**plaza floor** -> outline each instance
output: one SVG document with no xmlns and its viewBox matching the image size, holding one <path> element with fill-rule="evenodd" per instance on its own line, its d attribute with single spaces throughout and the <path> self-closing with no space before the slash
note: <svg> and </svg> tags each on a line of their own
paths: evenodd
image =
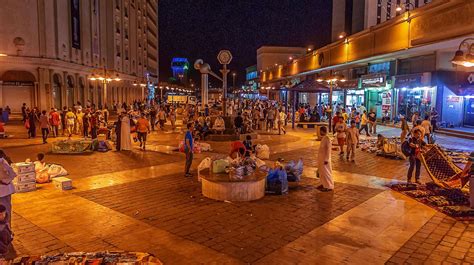
<svg viewBox="0 0 474 265">
<path fill-rule="evenodd" d="M 50 184 L 40 185 L 38 191 L 13 195 L 13 230 L 15 234 L 14 246 L 18 255 L 39 254 L 69 251 L 125 250 L 149 252 L 156 255 L 166 264 L 390 264 L 416 263 L 439 264 L 443 262 L 458 264 L 474 262 L 474 224 L 456 221 L 410 198 L 388 189 L 387 185 L 395 181 L 404 180 L 407 168 L 407 161 L 386 159 L 357 149 L 355 164 L 342 159 L 334 151 L 333 160 L 336 189 L 331 193 L 322 193 L 316 189 L 320 182 L 315 177 L 318 142 L 314 140 L 314 131 L 309 129 L 292 130 L 286 135 L 263 135 L 255 142 L 269 144 L 271 151 L 271 160 L 281 157 L 286 160 L 303 158 L 305 169 L 303 181 L 298 186 L 292 186 L 287 196 L 268 196 L 258 201 L 245 203 L 213 201 L 202 196 L 198 179 L 183 177 L 184 155 L 171 151 L 183 134 L 158 132 L 151 135 L 148 151 L 140 151 L 137 146 L 133 151 L 98 153 L 83 155 L 55 155 L 48 153 L 49 146 L 40 144 L 40 139 L 23 139 L 22 131 L 18 130 L 15 138 L 0 142 L 0 146 L 16 161 L 34 157 L 37 152 L 47 152 L 46 161 L 63 164 L 69 172 L 75 188 L 70 191 L 58 191 Z M 196 155 L 193 168 L 206 156 L 216 157 L 226 155 L 230 143 L 209 142 L 214 151 Z M 450 147 L 474 145 L 474 141 L 441 136 L 437 142 Z M 383 127 L 379 130 L 387 135 L 399 133 L 396 129 Z M 423 180 L 428 181 L 427 175 L 423 173 Z"/>
</svg>

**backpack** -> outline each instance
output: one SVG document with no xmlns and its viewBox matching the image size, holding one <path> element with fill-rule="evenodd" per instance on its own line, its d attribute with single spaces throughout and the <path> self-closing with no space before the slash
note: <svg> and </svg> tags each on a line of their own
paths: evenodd
<svg viewBox="0 0 474 265">
<path fill-rule="evenodd" d="M 408 140 L 405 140 L 401 145 L 401 150 L 404 155 L 408 157 L 409 156 L 411 155 L 411 148 Z"/>
</svg>

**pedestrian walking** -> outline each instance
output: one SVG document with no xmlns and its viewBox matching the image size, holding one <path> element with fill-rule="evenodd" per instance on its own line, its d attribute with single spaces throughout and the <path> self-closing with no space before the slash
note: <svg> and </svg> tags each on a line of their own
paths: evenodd
<svg viewBox="0 0 474 265">
<path fill-rule="evenodd" d="M 376 114 L 372 109 L 368 115 L 369 132 L 373 134 L 374 134 L 378 133 L 376 131 L 377 122 L 376 121 Z"/>
<path fill-rule="evenodd" d="M 286 113 L 282 110 L 280 110 L 278 117 L 278 134 L 281 135 L 281 132 L 282 130 L 285 135 L 286 133 L 285 125 L 287 117 Z"/>
<path fill-rule="evenodd" d="M 368 128 L 368 121 L 367 114 L 366 110 L 364 110 L 361 118 L 361 126 L 359 130 L 359 134 L 362 130 L 365 130 L 367 136 L 370 136 Z"/>
<path fill-rule="evenodd" d="M 52 133 L 55 138 L 59 136 L 59 132 L 60 116 L 56 109 L 52 108 L 49 114 L 49 120 L 51 128 Z"/>
<path fill-rule="evenodd" d="M 426 141 L 429 145 L 432 141 L 431 142 L 431 137 L 432 127 L 431 122 L 428 115 L 426 115 L 420 125 L 423 127 L 425 132 L 424 137 L 426 137 Z"/>
<path fill-rule="evenodd" d="M 90 116 L 90 111 L 91 110 L 87 109 L 86 110 L 83 117 L 83 134 L 84 138 L 88 138 L 89 136 L 90 122 L 91 114 Z"/>
<path fill-rule="evenodd" d="M 131 122 L 128 114 L 124 112 L 121 121 L 121 126 L 120 139 L 121 141 L 120 146 L 121 150 L 129 151 L 132 149 L 131 136 L 131 128 L 130 124 Z"/>
<path fill-rule="evenodd" d="M 70 107 L 65 115 L 67 129 L 66 127 L 66 130 L 68 137 L 71 137 L 74 132 L 74 128 L 76 119 L 76 115 L 73 113 L 71 108 Z"/>
<path fill-rule="evenodd" d="M 138 139 L 140 143 L 140 147 L 142 150 L 146 150 L 145 149 L 147 138 L 147 133 L 150 133 L 150 123 L 146 118 L 145 113 L 142 113 L 140 118 L 137 120 L 136 129 L 138 137 Z"/>
<path fill-rule="evenodd" d="M 192 164 L 193 156 L 193 133 L 194 127 L 192 123 L 188 123 L 187 126 L 187 131 L 185 135 L 184 144 L 184 149 L 186 157 L 185 168 L 185 176 L 188 177 L 192 177 L 192 173 L 191 175 L 190 170 Z"/>
<path fill-rule="evenodd" d="M 320 131 L 322 138 L 320 146 L 318 153 L 318 171 L 319 177 L 321 181 L 321 185 L 317 188 L 326 192 L 334 189 L 334 183 L 332 177 L 331 149 L 332 144 L 330 139 L 327 135 L 327 127 L 321 127 Z"/>
<path fill-rule="evenodd" d="M 48 113 L 44 110 L 43 110 L 39 120 L 39 123 L 42 134 L 43 144 L 46 144 L 49 133 L 50 124 L 49 121 L 47 114 Z"/>
<path fill-rule="evenodd" d="M 351 162 L 355 162 L 355 152 L 357 147 L 359 143 L 359 135 L 360 137 L 359 131 L 356 126 L 356 122 L 352 119 L 350 123 L 350 128 L 347 129 L 346 134 L 346 141 L 347 145 L 346 152 L 346 158 L 348 161 L 350 157 Z"/>
</svg>

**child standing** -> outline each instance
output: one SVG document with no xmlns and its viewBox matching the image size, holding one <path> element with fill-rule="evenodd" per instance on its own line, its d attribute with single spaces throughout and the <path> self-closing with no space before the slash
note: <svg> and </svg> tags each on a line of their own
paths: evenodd
<svg viewBox="0 0 474 265">
<path fill-rule="evenodd" d="M 407 175 L 407 184 L 411 183 L 412 181 L 413 172 L 415 169 L 415 179 L 417 184 L 421 184 L 420 180 L 420 176 L 421 162 L 420 157 L 422 150 L 422 149 L 426 144 L 423 140 L 421 130 L 417 129 L 413 130 L 413 135 L 409 140 L 410 151 L 409 160 L 410 164 Z"/>
<path fill-rule="evenodd" d="M 359 131 L 356 127 L 356 122 L 352 119 L 350 123 L 350 128 L 347 129 L 346 138 L 347 146 L 346 150 L 347 154 L 346 153 L 346 158 L 348 161 L 350 156 L 352 162 L 356 161 L 355 160 L 355 152 L 356 148 L 359 143 L 359 135 L 360 137 Z"/>
<path fill-rule="evenodd" d="M 336 134 L 338 144 L 340 148 L 340 155 L 344 155 L 344 148 L 343 150 L 345 143 L 347 126 L 342 118 L 340 118 L 337 121 L 336 125 L 335 123 L 335 130 L 337 134 L 337 136 Z"/>
</svg>

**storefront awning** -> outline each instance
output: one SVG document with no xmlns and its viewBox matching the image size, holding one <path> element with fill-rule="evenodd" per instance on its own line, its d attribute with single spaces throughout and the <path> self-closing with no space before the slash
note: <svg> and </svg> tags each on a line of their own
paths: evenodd
<svg viewBox="0 0 474 265">
<path fill-rule="evenodd" d="M 329 92 L 329 87 L 324 85 L 321 83 L 313 79 L 309 79 L 295 85 L 288 90 L 298 92 L 317 93 L 325 93 Z"/>
</svg>

